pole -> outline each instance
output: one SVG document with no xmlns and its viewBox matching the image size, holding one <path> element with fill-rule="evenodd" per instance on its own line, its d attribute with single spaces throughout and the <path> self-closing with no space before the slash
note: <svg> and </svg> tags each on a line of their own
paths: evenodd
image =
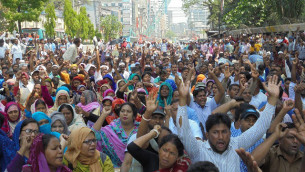
<svg viewBox="0 0 305 172">
<path fill-rule="evenodd" d="M 218 38 L 220 38 L 220 33 L 221 19 L 221 8 L 219 13 L 218 20 L 218 32 L 219 30 Z"/>
</svg>

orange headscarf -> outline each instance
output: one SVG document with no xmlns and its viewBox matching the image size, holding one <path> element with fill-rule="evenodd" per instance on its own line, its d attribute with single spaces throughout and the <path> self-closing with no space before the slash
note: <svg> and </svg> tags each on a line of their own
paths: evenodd
<svg viewBox="0 0 305 172">
<path fill-rule="evenodd" d="M 94 132 L 90 129 L 86 127 L 81 127 L 81 128 L 74 129 L 70 135 L 68 142 L 68 148 L 64 156 L 73 166 L 73 168 L 76 168 L 77 162 L 78 160 L 81 164 L 85 165 L 89 165 L 90 171 L 102 171 L 102 169 L 101 165 L 99 161 L 100 157 L 100 153 L 97 149 L 95 152 L 95 153 L 94 157 L 86 157 L 81 154 L 80 155 L 82 145 L 86 138 L 92 131 L 92 133 Z"/>
<path fill-rule="evenodd" d="M 197 77 L 196 84 L 192 87 L 191 92 L 193 92 L 195 88 L 195 85 L 199 82 L 201 82 L 206 78 L 205 75 L 201 74 L 200 73 Z"/>
</svg>

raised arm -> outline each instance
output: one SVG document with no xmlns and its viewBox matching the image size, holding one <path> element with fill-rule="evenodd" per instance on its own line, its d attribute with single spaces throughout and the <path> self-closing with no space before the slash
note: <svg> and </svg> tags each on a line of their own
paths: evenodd
<svg viewBox="0 0 305 172">
<path fill-rule="evenodd" d="M 224 88 L 221 83 L 218 79 L 216 75 L 215 75 L 213 70 L 211 69 L 209 69 L 209 74 L 210 78 L 212 78 L 215 82 L 216 85 L 218 89 L 218 91 L 214 97 L 216 103 L 219 104 L 223 97 L 225 92 Z"/>
<path fill-rule="evenodd" d="M 106 108 L 103 108 L 102 113 L 98 120 L 94 123 L 93 128 L 95 131 L 99 131 L 101 128 L 104 122 L 106 117 L 111 113 L 111 109 L 106 110 Z"/>
<path fill-rule="evenodd" d="M 234 99 L 232 99 L 232 100 L 218 107 L 214 110 L 213 110 L 212 114 L 221 113 L 227 114 L 227 112 L 236 107 L 240 105 L 239 104 L 242 102 L 238 102 Z"/>
<path fill-rule="evenodd" d="M 146 145 L 150 140 L 159 136 L 161 129 L 160 125 L 157 125 L 153 127 L 155 128 L 148 133 L 142 136 L 137 138 L 134 142 L 136 145 L 143 149 L 147 148 L 146 147 Z"/>
<path fill-rule="evenodd" d="M 294 83 L 296 83 L 297 79 L 296 77 L 297 73 L 297 68 L 296 70 L 298 62 L 298 57 L 296 57 L 294 61 L 292 63 L 291 77 L 291 81 Z"/>
<path fill-rule="evenodd" d="M 303 92 L 305 89 L 305 83 L 301 83 L 295 87 L 295 109 L 296 107 L 299 111 L 303 111 L 303 105 L 301 97 L 302 90 Z"/>
<path fill-rule="evenodd" d="M 279 95 L 281 82 L 277 83 L 278 79 L 278 76 L 274 75 L 273 77 L 269 79 L 267 87 L 265 83 L 263 85 L 269 96 L 268 101 L 266 107 L 262 113 L 260 113 L 260 118 L 258 118 L 257 122 L 249 129 L 236 138 L 240 147 L 247 149 L 251 146 L 265 134 L 270 125 L 272 118 L 272 117 L 275 112 L 275 106 Z"/>
<path fill-rule="evenodd" d="M 292 100 L 286 100 L 283 105 L 283 107 L 276 117 L 272 122 L 270 128 L 268 129 L 268 133 L 273 133 L 275 130 L 277 125 L 282 122 L 284 117 L 287 113 L 288 112 L 294 108 L 294 101 Z"/>
<path fill-rule="evenodd" d="M 277 140 L 285 135 L 288 131 L 289 130 L 282 131 L 283 128 L 286 127 L 286 124 L 281 123 L 277 125 L 274 133 L 269 137 L 261 144 L 252 152 L 252 155 L 257 163 L 260 165 L 258 166 L 262 165 L 262 163 L 264 159 L 268 153 L 271 147 L 274 143 Z"/>
</svg>

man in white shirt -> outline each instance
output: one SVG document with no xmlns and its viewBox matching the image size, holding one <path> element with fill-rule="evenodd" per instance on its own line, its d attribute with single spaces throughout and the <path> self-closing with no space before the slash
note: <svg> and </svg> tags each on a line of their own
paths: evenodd
<svg viewBox="0 0 305 172">
<path fill-rule="evenodd" d="M 74 40 L 74 44 L 69 47 L 63 55 L 64 60 L 70 61 L 71 64 L 75 63 L 77 55 L 78 55 L 78 50 L 77 50 L 80 45 L 80 40 L 79 38 L 75 38 Z"/>
<path fill-rule="evenodd" d="M 17 39 L 13 39 L 12 42 L 13 44 L 11 52 L 13 56 L 13 64 L 15 64 L 16 60 L 19 59 L 21 60 L 22 58 L 22 51 L 20 45 L 19 46 L 18 41 Z"/>
<path fill-rule="evenodd" d="M 230 133 L 231 122 L 230 118 L 225 114 L 215 114 L 209 116 L 206 122 L 206 126 L 207 134 L 206 132 L 207 141 L 203 142 L 195 139 L 191 133 L 190 125 L 188 121 L 187 110 L 187 99 L 190 81 L 186 82 L 186 84 L 180 83 L 179 86 L 179 98 L 178 115 L 176 120 L 179 137 L 183 143 L 186 150 L 191 159 L 192 163 L 195 163 L 199 161 L 209 161 L 215 164 L 221 172 L 240 172 L 240 158 L 234 150 L 241 148 L 247 149 L 253 145 L 259 139 L 265 134 L 270 125 L 273 116 L 275 112 L 275 106 L 280 92 L 279 90 L 280 84 L 277 83 L 278 76 L 273 76 L 268 83 L 268 87 L 264 86 L 269 95 L 268 102 L 264 111 L 259 115 L 261 116 L 253 126 L 239 136 L 231 139 L 231 131 Z"/>
<path fill-rule="evenodd" d="M 2 39 L 0 39 L 0 60 L 2 61 L 3 60 L 8 49 L 4 46 L 4 40 Z"/>
</svg>

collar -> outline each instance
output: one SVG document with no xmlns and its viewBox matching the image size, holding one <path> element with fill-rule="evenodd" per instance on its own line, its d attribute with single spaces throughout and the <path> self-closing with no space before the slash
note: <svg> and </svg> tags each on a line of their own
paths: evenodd
<svg viewBox="0 0 305 172">
<path fill-rule="evenodd" d="M 200 108 L 203 109 L 207 107 L 206 103 L 204 107 L 203 107 L 199 105 L 196 101 L 194 101 L 195 105 Z"/>
<path fill-rule="evenodd" d="M 276 145 L 275 147 L 276 149 L 276 154 L 279 158 L 280 156 L 284 158 L 285 158 L 279 146 L 280 145 Z M 303 155 L 303 153 L 299 151 L 298 152 L 295 159 L 294 158 L 294 162 L 300 159 L 302 159 Z"/>
</svg>

